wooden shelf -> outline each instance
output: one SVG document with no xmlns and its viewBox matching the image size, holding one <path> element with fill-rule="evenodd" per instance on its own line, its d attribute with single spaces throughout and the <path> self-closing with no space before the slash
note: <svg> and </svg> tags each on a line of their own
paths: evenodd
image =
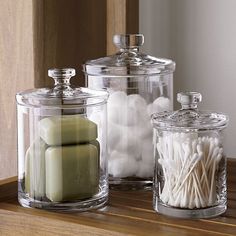
<svg viewBox="0 0 236 236">
<path fill-rule="evenodd" d="M 111 236 L 116 235 L 169 235 L 189 235 L 193 236 L 206 235 L 227 235 L 236 236 L 236 160 L 229 159 L 228 164 L 228 210 L 224 215 L 213 219 L 201 220 L 182 220 L 165 217 L 154 212 L 152 208 L 152 192 L 145 191 L 133 192 L 129 192 L 111 191 L 110 198 L 108 206 L 102 209 L 88 212 L 68 214 L 69 213 L 55 213 L 42 210 L 25 208 L 21 207 L 17 201 L 17 183 L 16 178 L 11 178 L 0 182 L 0 235 L 95 235 L 107 235 Z"/>
</svg>

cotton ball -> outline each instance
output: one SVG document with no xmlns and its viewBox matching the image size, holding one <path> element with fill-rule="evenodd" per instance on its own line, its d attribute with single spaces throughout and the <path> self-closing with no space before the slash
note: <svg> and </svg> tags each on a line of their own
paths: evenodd
<svg viewBox="0 0 236 236">
<path fill-rule="evenodd" d="M 158 107 L 156 106 L 152 103 L 151 103 L 147 105 L 147 113 L 149 117 L 156 112 L 157 112 Z"/>
<path fill-rule="evenodd" d="M 128 95 L 128 105 L 137 109 L 143 110 L 146 109 L 147 104 L 144 98 L 138 94 L 130 94 L 132 95 Z"/>
<path fill-rule="evenodd" d="M 123 126 L 121 126 L 112 122 L 109 122 L 108 125 L 108 147 L 109 151 L 114 149 L 118 142 L 122 139 L 123 131 Z"/>
<path fill-rule="evenodd" d="M 129 109 L 132 108 L 134 109 L 133 115 L 131 116 L 135 117 L 134 116 L 138 118 L 141 122 L 143 121 L 147 121 L 149 119 L 146 109 L 147 111 L 147 104 L 144 98 L 141 96 L 137 94 L 133 94 L 128 96 L 128 107 Z"/>
<path fill-rule="evenodd" d="M 125 105 L 123 104 L 127 104 L 127 94 L 125 92 L 121 91 L 117 91 L 110 94 L 107 104 L 109 110 L 111 108 L 114 106 L 116 106 L 121 107 Z"/>
<path fill-rule="evenodd" d="M 116 150 L 113 150 L 109 156 L 109 158 L 108 156 L 109 162 L 115 160 L 116 159 L 123 158 L 123 157 L 122 153 Z"/>
<path fill-rule="evenodd" d="M 108 122 L 114 122 L 112 123 L 122 124 L 122 126 L 125 122 L 124 120 L 128 119 L 127 118 L 127 108 L 124 104 L 124 106 L 115 106 L 115 105 L 111 107 L 108 110 Z"/>
<path fill-rule="evenodd" d="M 139 126 L 141 127 L 138 127 L 139 131 L 139 136 L 141 139 L 148 138 L 152 139 L 153 133 L 153 129 L 150 119 L 148 121 L 144 122 Z"/>
<path fill-rule="evenodd" d="M 108 170 L 109 174 L 113 175 L 114 177 L 118 177 L 122 178 L 132 176 L 134 176 L 138 170 L 138 164 L 136 160 L 130 156 L 126 154 L 125 154 L 115 151 L 114 156 L 116 157 L 111 159 L 110 159 L 108 163 Z M 110 155 L 113 156 L 113 153 Z"/>
<path fill-rule="evenodd" d="M 138 135 L 138 129 L 136 128 L 130 129 L 132 128 L 124 127 L 122 131 L 122 135 L 123 134 L 121 138 L 117 144 L 114 148 L 118 151 L 125 154 L 134 156 L 137 160 L 141 158 L 141 141 Z"/>
<path fill-rule="evenodd" d="M 126 123 L 123 124 L 129 126 L 134 126 L 138 125 L 140 121 L 140 117 L 139 113 L 136 109 L 135 107 L 128 106 L 127 109 L 127 116 Z"/>
<path fill-rule="evenodd" d="M 107 103 L 108 118 L 108 122 L 110 122 L 110 121 L 115 123 L 122 124 L 123 122 L 124 116 L 128 116 L 126 115 L 127 111 L 127 97 L 126 93 L 121 91 L 116 91 L 118 92 L 113 92 L 110 96 Z"/>
<path fill-rule="evenodd" d="M 123 126 L 132 126 L 137 125 L 139 121 L 139 117 L 136 113 L 135 109 L 131 107 L 127 107 L 125 103 L 122 107 L 115 106 L 111 108 L 110 109 L 108 112 L 108 122 L 112 122 Z"/>
<path fill-rule="evenodd" d="M 125 126 L 135 126 L 139 123 L 140 117 L 138 113 L 134 107 L 126 106 L 128 107 L 125 107 L 119 111 L 119 115 L 117 115 L 117 123 L 122 125 Z"/>
<path fill-rule="evenodd" d="M 145 111 L 144 109 L 141 113 L 141 111 L 134 107 L 128 106 L 127 109 L 127 113 L 123 115 L 123 125 L 130 126 L 138 126 L 144 124 L 142 123 L 148 121 L 148 117 L 146 112 Z M 127 115 L 126 118 L 125 120 L 125 115 Z"/>
<path fill-rule="evenodd" d="M 150 164 L 152 167 L 154 164 L 154 149 L 152 141 L 152 139 L 145 139 L 144 141 L 143 139 L 142 152 L 142 161 L 146 163 L 146 164 Z"/>
<path fill-rule="evenodd" d="M 171 109 L 171 104 L 169 99 L 165 97 L 161 96 L 162 97 L 158 97 L 153 103 L 156 110 L 157 108 L 157 111 L 155 112 L 160 112 L 167 111 Z"/>
<path fill-rule="evenodd" d="M 153 103 L 148 104 L 147 108 L 147 112 L 149 116 L 150 116 L 155 113 L 166 111 L 167 111 L 171 109 L 171 104 L 169 99 L 165 97 L 161 97 L 163 96 L 156 98 Z"/>
<path fill-rule="evenodd" d="M 132 95 L 127 96 L 127 101 L 124 100 L 122 104 L 120 104 L 120 106 L 115 105 L 108 110 L 111 111 L 109 116 L 112 121 L 118 124 L 125 126 L 136 126 L 142 122 L 148 120 L 148 117 L 146 111 L 146 102 L 140 95 L 136 94 L 132 94 Z"/>
<path fill-rule="evenodd" d="M 154 169 L 154 165 L 152 165 L 152 164 L 141 161 L 139 161 L 138 166 L 139 166 L 136 175 L 138 177 L 144 178 L 153 177 Z"/>
</svg>

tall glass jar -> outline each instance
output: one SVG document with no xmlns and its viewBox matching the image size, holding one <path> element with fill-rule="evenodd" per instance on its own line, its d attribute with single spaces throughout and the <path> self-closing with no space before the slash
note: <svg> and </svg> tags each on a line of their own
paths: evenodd
<svg viewBox="0 0 236 236">
<path fill-rule="evenodd" d="M 54 79 L 55 83 L 53 88 L 34 89 L 21 92 L 16 95 L 17 105 L 18 135 L 18 196 L 19 202 L 22 206 L 64 211 L 83 210 L 100 207 L 106 203 L 108 199 L 107 149 L 107 125 L 106 106 L 108 95 L 107 91 L 97 91 L 84 88 L 75 88 L 70 85 L 70 78 L 75 75 L 75 69 L 52 69 L 48 71 L 48 75 Z"/>
<path fill-rule="evenodd" d="M 108 101 L 108 164 L 109 180 L 111 188 L 128 189 L 140 189 L 149 188 L 152 184 L 153 171 L 154 165 L 152 139 L 152 128 L 150 116 L 152 113 L 173 109 L 172 92 L 173 94 L 173 72 L 175 69 L 175 63 L 171 60 L 152 57 L 143 53 L 139 52 L 139 48 L 144 42 L 144 36 L 140 34 L 132 35 L 116 35 L 112 38 L 114 43 L 120 50 L 114 55 L 94 60 L 87 61 L 83 67 L 88 87 L 91 88 L 106 88 L 110 94 Z"/>
<path fill-rule="evenodd" d="M 201 94 L 194 92 L 185 92 L 178 94 L 177 98 L 182 106 L 181 110 L 174 112 L 165 112 L 154 114 L 152 118 L 154 129 L 155 162 L 154 185 L 153 190 L 154 194 L 153 202 L 155 210 L 160 213 L 171 216 L 183 218 L 207 218 L 217 216 L 225 212 L 227 207 L 226 176 L 226 157 L 223 150 L 223 131 L 228 123 L 228 117 L 221 113 L 205 111 L 199 111 L 197 105 L 201 100 Z"/>
</svg>

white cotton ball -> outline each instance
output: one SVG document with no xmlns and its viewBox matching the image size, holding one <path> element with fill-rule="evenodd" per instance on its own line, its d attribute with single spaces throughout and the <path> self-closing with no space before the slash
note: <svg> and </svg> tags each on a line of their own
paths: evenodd
<svg viewBox="0 0 236 236">
<path fill-rule="evenodd" d="M 108 142 L 108 147 L 109 151 L 114 149 L 119 141 L 121 140 L 123 135 L 123 131 L 124 127 L 119 125 L 112 122 L 109 122 L 108 125 L 108 139 L 107 144 Z"/>
<path fill-rule="evenodd" d="M 108 163 L 108 172 L 115 177 L 119 177 L 121 178 L 125 177 L 134 176 L 138 170 L 138 165 L 136 160 L 128 155 L 120 153 L 115 151 L 117 153 L 114 153 L 115 158 L 110 159 Z M 113 157 L 113 154 L 112 155 Z"/>
<path fill-rule="evenodd" d="M 152 139 L 153 135 L 153 129 L 150 119 L 148 121 L 144 122 L 138 127 L 139 131 L 139 136 L 141 139 L 148 138 Z"/>
<path fill-rule="evenodd" d="M 126 124 L 123 125 L 132 126 L 137 126 L 140 122 L 140 118 L 141 118 L 139 114 L 139 110 L 138 112 L 135 107 L 128 106 L 127 109 L 127 115 Z"/>
<path fill-rule="evenodd" d="M 161 97 L 163 96 L 156 98 L 153 103 L 148 104 L 147 108 L 147 112 L 149 116 L 150 116 L 155 113 L 166 111 L 167 111 L 171 109 L 171 104 L 169 99 L 165 97 Z"/>
<path fill-rule="evenodd" d="M 134 109 L 133 116 L 137 117 L 139 120 L 139 122 L 144 122 L 148 120 L 149 118 L 148 114 L 147 113 L 147 104 L 144 98 L 138 94 L 133 94 L 128 96 L 128 108 L 132 108 Z"/>
<path fill-rule="evenodd" d="M 171 106 L 170 99 L 169 99 L 165 97 L 161 96 L 161 97 L 156 98 L 158 99 L 154 99 L 156 100 L 152 103 L 156 106 L 154 107 L 158 109 L 157 110 L 156 112 L 158 112 L 167 111 L 171 109 Z"/>
<path fill-rule="evenodd" d="M 146 109 L 141 111 L 142 110 L 137 110 L 136 108 L 129 106 L 127 108 L 127 113 L 123 115 L 123 119 L 122 124 L 126 126 L 138 126 L 142 125 L 147 122 L 148 122 L 149 118 L 147 114 Z"/>
<path fill-rule="evenodd" d="M 108 121 L 108 122 L 112 121 L 110 122 L 121 124 L 123 123 L 123 120 L 127 113 L 127 97 L 126 93 L 121 91 L 116 91 L 118 92 L 113 92 L 110 96 L 107 103 Z"/>
<path fill-rule="evenodd" d="M 138 94 L 130 94 L 132 95 L 128 95 L 128 106 L 134 107 L 137 110 L 142 110 L 146 109 L 147 104 L 144 98 Z"/>
<path fill-rule="evenodd" d="M 148 138 L 150 139 L 147 139 L 143 140 L 142 149 L 142 161 L 153 166 L 154 164 L 154 149 L 152 141 L 152 139 Z"/>
<path fill-rule="evenodd" d="M 149 118 L 146 111 L 146 102 L 140 95 L 136 94 L 133 94 L 126 97 L 127 99 L 122 95 L 118 95 L 123 98 L 121 99 L 122 103 L 117 103 L 112 106 L 109 106 L 108 115 L 108 120 L 110 120 L 115 123 L 125 126 L 136 126 L 142 122 L 143 122 L 149 119 Z"/>
<path fill-rule="evenodd" d="M 111 121 L 111 122 L 126 126 L 135 126 L 150 119 L 146 111 L 147 107 L 146 101 L 141 96 L 137 94 L 133 94 L 128 96 L 123 92 L 117 91 L 119 92 L 116 92 L 112 93 L 108 101 L 108 122 Z"/>
<path fill-rule="evenodd" d="M 118 151 L 127 155 L 134 156 L 137 160 L 141 158 L 141 146 L 142 144 L 140 139 L 138 135 L 138 127 L 132 129 L 127 127 L 124 127 L 122 131 L 123 131 L 123 135 L 122 136 L 115 146 L 114 148 Z"/>
<path fill-rule="evenodd" d="M 123 154 L 120 152 L 116 150 L 112 150 L 111 153 L 108 158 L 110 163 L 110 159 L 112 161 L 113 160 L 123 158 Z"/>
<path fill-rule="evenodd" d="M 135 110 L 132 108 L 128 108 L 125 104 L 121 107 L 115 106 L 109 109 L 108 114 L 108 122 L 112 122 L 123 126 L 133 126 L 135 125 L 139 122 L 139 118 L 136 114 L 135 116 Z"/>
<path fill-rule="evenodd" d="M 109 107 L 112 106 L 110 107 L 117 106 L 122 106 L 127 103 L 127 94 L 125 92 L 121 91 L 118 91 L 111 93 L 109 97 L 108 102 L 107 102 Z"/>
<path fill-rule="evenodd" d="M 135 108 L 128 106 L 129 107 L 125 107 L 125 109 L 122 109 L 121 113 L 120 111 L 118 116 L 117 123 L 118 123 L 124 126 L 135 126 L 139 123 L 140 119 L 140 117 L 135 109 Z"/>
<path fill-rule="evenodd" d="M 132 126 L 141 126 L 146 125 L 146 123 L 150 121 L 150 118 L 147 113 L 146 109 L 141 111 L 142 110 L 137 110 L 133 108 L 129 107 L 128 108 L 128 120 L 127 125 Z"/>
<path fill-rule="evenodd" d="M 125 119 L 127 119 L 127 110 L 126 106 L 117 106 L 113 105 L 115 106 L 109 108 L 108 111 L 108 122 L 112 122 L 118 124 L 123 124 Z"/>
<path fill-rule="evenodd" d="M 156 112 L 157 112 L 158 107 L 156 106 L 152 103 L 151 103 L 147 105 L 147 113 L 150 118 L 151 116 L 151 115 L 155 113 Z"/>
<path fill-rule="evenodd" d="M 139 165 L 138 170 L 136 174 L 137 177 L 145 178 L 149 177 L 153 177 L 154 169 L 154 165 L 152 164 L 141 161 L 139 161 L 138 165 L 138 167 Z"/>
</svg>

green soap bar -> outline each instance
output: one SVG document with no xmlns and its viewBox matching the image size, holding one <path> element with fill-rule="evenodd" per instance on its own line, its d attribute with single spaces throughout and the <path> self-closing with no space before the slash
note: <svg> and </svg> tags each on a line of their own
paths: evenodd
<svg viewBox="0 0 236 236">
<path fill-rule="evenodd" d="M 82 144 L 80 145 L 76 145 L 56 147 L 49 147 L 46 151 L 45 159 L 46 161 L 46 194 L 47 198 L 54 202 L 77 200 L 83 199 L 91 197 L 98 192 L 99 186 L 99 163 L 98 150 L 96 146 L 91 144 Z"/>
<path fill-rule="evenodd" d="M 65 115 L 63 116 L 57 116 L 45 118 L 40 121 L 40 135 L 43 140 L 49 145 L 60 145 L 71 144 L 84 143 L 89 142 L 97 138 L 97 125 L 93 122 L 86 118 L 82 117 L 78 115 Z"/>
<path fill-rule="evenodd" d="M 100 143 L 96 140 L 92 140 L 94 141 L 90 141 L 89 143 L 96 146 L 98 151 L 98 156 L 100 156 Z"/>
<path fill-rule="evenodd" d="M 36 199 L 40 199 L 44 197 L 45 195 L 45 153 L 47 146 L 43 140 L 39 138 L 28 148 L 26 152 L 25 159 L 25 190 L 29 195 L 31 197 Z"/>
</svg>

